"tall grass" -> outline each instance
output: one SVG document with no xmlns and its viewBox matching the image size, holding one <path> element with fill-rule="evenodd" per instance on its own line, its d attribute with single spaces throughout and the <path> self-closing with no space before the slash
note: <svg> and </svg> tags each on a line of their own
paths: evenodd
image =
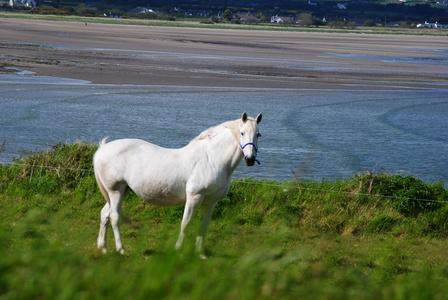
<svg viewBox="0 0 448 300">
<path fill-rule="evenodd" d="M 207 261 L 200 260 L 194 253 L 194 228 L 185 248 L 179 252 L 173 250 L 180 226 L 183 207 L 160 208 L 144 204 L 132 193 L 124 200 L 122 234 L 126 252 L 122 256 L 112 251 L 104 256 L 95 247 L 99 224 L 99 213 L 105 202 L 96 186 L 91 163 L 96 146 L 80 143 L 68 145 L 59 144 L 44 153 L 32 153 L 18 159 L 15 164 L 0 166 L 0 299 L 274 299 L 312 298 L 317 299 L 385 299 L 444 299 L 448 291 L 448 259 L 445 253 L 448 215 L 448 193 L 442 183 L 426 184 L 411 176 L 365 173 L 350 179 L 331 182 L 271 182 L 248 179 L 233 181 L 227 197 L 220 201 L 214 212 L 206 242 Z M 108 246 L 114 246 L 111 232 L 108 237 Z"/>
</svg>

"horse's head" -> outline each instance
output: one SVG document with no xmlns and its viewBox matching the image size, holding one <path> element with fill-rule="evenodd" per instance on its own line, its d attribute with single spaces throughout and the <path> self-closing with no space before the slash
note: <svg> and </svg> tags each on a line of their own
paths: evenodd
<svg viewBox="0 0 448 300">
<path fill-rule="evenodd" d="M 247 116 L 246 112 L 244 112 L 241 117 L 242 122 L 239 128 L 240 132 L 240 146 L 242 150 L 247 166 L 253 166 L 256 160 L 257 153 L 258 149 L 258 138 L 261 136 L 258 130 L 258 126 L 257 125 L 261 122 L 262 118 L 261 112 L 255 119 Z"/>
</svg>

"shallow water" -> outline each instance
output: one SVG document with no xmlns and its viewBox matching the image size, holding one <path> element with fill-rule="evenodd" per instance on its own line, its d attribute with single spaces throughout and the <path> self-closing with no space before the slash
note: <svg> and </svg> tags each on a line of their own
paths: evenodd
<svg viewBox="0 0 448 300">
<path fill-rule="evenodd" d="M 23 152 L 30 150 L 43 150 L 57 143 L 81 140 L 96 143 L 107 135 L 112 139 L 130 137 L 143 139 L 167 147 L 182 147 L 202 131 L 219 123 L 240 117 L 243 110 L 253 117 L 263 112 L 263 120 L 260 126 L 262 136 L 259 142 L 260 149 L 258 158 L 262 164 L 249 168 L 242 164 L 235 173 L 235 177 L 252 177 L 262 179 L 286 180 L 292 179 L 294 174 L 305 179 L 331 180 L 337 178 L 349 178 L 365 169 L 413 174 L 428 182 L 447 180 L 448 174 L 448 95 L 447 90 L 364 91 L 224 88 L 118 85 L 94 85 L 84 81 L 36 76 L 0 75 L 0 144 L 6 140 L 4 153 L 0 153 L 0 161 L 9 162 Z"/>
</svg>

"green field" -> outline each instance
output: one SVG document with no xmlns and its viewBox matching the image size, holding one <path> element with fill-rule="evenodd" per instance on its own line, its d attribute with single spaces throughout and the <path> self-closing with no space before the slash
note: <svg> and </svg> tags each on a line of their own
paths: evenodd
<svg viewBox="0 0 448 300">
<path fill-rule="evenodd" d="M 250 179 L 233 181 L 230 191 L 214 211 L 205 247 L 209 260 L 200 260 L 194 252 L 194 228 L 185 248 L 179 252 L 173 250 L 180 227 L 182 207 L 160 208 L 144 204 L 133 194 L 128 195 L 123 206 L 122 238 L 126 250 L 124 255 L 115 253 L 112 231 L 108 236 L 109 253 L 103 255 L 96 247 L 100 211 L 105 202 L 96 186 L 91 161 L 96 146 L 78 143 L 70 145 L 56 145 L 49 152 L 29 154 L 17 160 L 14 165 L 0 165 L 0 299 L 300 299 L 445 299 L 448 292 L 448 258 L 446 254 L 448 227 L 448 192 L 442 183 L 427 184 L 413 177 L 388 174 L 364 173 L 351 178 L 332 182 L 269 182 Z"/>
</svg>

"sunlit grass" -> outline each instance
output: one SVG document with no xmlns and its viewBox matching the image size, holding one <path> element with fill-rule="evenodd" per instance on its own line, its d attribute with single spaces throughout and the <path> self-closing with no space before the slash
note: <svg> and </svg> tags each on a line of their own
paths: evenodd
<svg viewBox="0 0 448 300">
<path fill-rule="evenodd" d="M 433 197 L 447 202 L 447 191 L 438 184 L 423 184 L 406 177 L 384 174 L 364 174 L 352 179 L 330 182 L 271 182 L 252 180 L 234 181 L 228 194 L 218 205 L 213 215 L 205 247 L 209 259 L 203 262 L 194 252 L 194 234 L 198 227 L 196 220 L 184 249 L 174 252 L 174 246 L 180 227 L 182 207 L 164 208 L 145 205 L 132 193 L 126 197 L 123 207 L 122 237 L 125 248 L 124 256 L 115 252 L 112 231 L 108 236 L 109 253 L 103 254 L 95 248 L 99 225 L 99 215 L 104 201 L 96 186 L 93 174 L 89 171 L 96 146 L 81 143 L 58 145 L 44 153 L 31 154 L 16 161 L 15 165 L 0 166 L 0 299 L 237 299 L 297 299 L 301 298 L 324 299 L 443 299 L 448 291 L 448 260 L 446 253 L 448 207 L 444 201 L 434 207 L 423 207 L 411 214 L 403 213 L 394 203 L 403 199 L 383 197 L 376 192 L 384 190 L 386 183 L 394 187 L 388 193 L 401 195 L 412 186 L 436 192 Z M 406 183 L 406 187 L 398 186 L 399 182 Z M 367 190 L 376 196 L 368 196 Z"/>
</svg>

